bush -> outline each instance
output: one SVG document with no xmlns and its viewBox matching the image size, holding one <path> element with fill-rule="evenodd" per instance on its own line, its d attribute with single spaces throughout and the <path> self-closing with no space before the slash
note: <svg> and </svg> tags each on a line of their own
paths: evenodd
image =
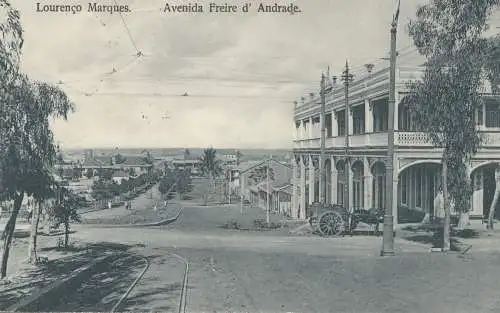
<svg viewBox="0 0 500 313">
<path fill-rule="evenodd" d="M 411 209 L 406 206 L 402 206 L 398 208 L 398 217 L 399 223 L 421 223 L 425 215 L 425 212 L 413 209 Z"/>
<path fill-rule="evenodd" d="M 222 228 L 229 229 L 241 229 L 241 224 L 236 220 L 231 220 L 227 222 L 222 226 Z"/>
</svg>

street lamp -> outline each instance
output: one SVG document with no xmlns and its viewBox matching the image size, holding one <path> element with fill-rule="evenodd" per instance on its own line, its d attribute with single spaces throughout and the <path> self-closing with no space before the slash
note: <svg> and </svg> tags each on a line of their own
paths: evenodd
<svg viewBox="0 0 500 313">
<path fill-rule="evenodd" d="M 388 146 L 386 168 L 386 191 L 388 202 L 384 205 L 386 206 L 383 225 L 383 243 L 381 253 L 382 256 L 390 256 L 395 254 L 394 250 L 393 209 L 393 200 L 394 196 L 393 189 L 394 181 L 393 177 L 394 165 L 394 117 L 396 101 L 395 98 L 395 85 L 396 63 L 397 52 L 396 49 L 396 39 L 398 20 L 399 15 L 400 1 L 398 1 L 398 6 L 394 15 L 390 30 L 391 36 L 390 65 L 389 97 L 388 106 Z"/>
</svg>

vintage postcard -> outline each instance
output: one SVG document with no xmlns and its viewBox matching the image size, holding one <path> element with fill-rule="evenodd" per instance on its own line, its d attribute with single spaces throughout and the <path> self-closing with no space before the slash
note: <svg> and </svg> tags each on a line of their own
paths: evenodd
<svg viewBox="0 0 500 313">
<path fill-rule="evenodd" d="M 500 217 L 500 0 L 40 0 L 0 0 L 0 311 L 13 312 L 366 312 L 500 312 L 497 289 L 500 285 L 500 236 L 496 224 Z"/>
</svg>

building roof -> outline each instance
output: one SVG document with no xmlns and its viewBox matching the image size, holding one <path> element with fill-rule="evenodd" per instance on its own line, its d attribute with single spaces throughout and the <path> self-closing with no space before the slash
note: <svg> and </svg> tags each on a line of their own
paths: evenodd
<svg viewBox="0 0 500 313">
<path fill-rule="evenodd" d="M 141 156 L 122 156 L 125 158 L 124 162 L 117 164 L 112 164 L 112 156 L 96 156 L 91 159 L 87 159 L 83 162 L 82 167 L 150 167 L 153 165 L 148 163 L 145 157 Z"/>
<path fill-rule="evenodd" d="M 122 170 L 118 170 L 113 173 L 113 177 L 116 178 L 129 177 L 129 175 L 123 171 Z"/>
<path fill-rule="evenodd" d="M 273 186 L 277 187 L 278 186 L 282 186 L 290 183 L 293 175 L 291 166 L 285 163 L 282 163 L 276 160 L 272 159 L 270 160 L 265 160 L 257 163 L 243 171 L 240 172 L 240 175 L 247 175 L 251 173 L 255 169 L 265 166 L 269 163 L 269 167 L 273 170 L 274 181 L 273 179 Z M 265 182 L 265 178 L 263 181 Z"/>
</svg>

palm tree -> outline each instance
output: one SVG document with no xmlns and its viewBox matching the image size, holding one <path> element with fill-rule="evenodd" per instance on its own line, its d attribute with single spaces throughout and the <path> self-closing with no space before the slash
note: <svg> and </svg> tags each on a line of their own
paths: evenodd
<svg viewBox="0 0 500 313">
<path fill-rule="evenodd" d="M 223 169 L 221 163 L 217 158 L 216 150 L 211 147 L 204 150 L 203 154 L 200 159 L 200 170 L 203 176 L 207 177 L 210 181 L 211 191 L 215 191 L 215 179 L 223 173 Z"/>
</svg>

